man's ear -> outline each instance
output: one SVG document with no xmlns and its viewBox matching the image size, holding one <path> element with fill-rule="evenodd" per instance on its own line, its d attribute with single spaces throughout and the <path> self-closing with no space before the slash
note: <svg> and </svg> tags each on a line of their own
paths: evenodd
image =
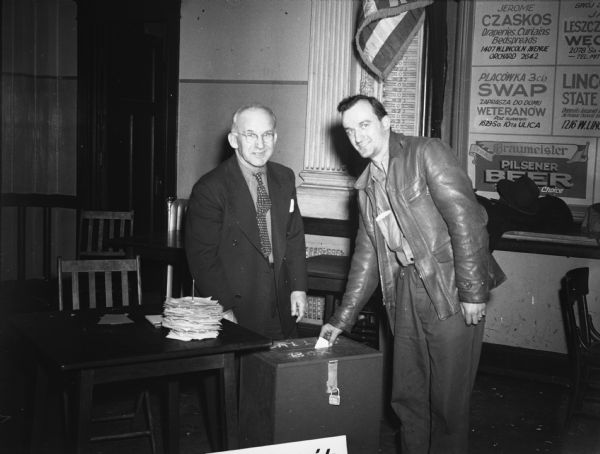
<svg viewBox="0 0 600 454">
<path fill-rule="evenodd" d="M 237 149 L 239 145 L 238 146 L 237 136 L 232 132 L 230 132 L 227 137 L 230 145 L 233 149 Z"/>
<path fill-rule="evenodd" d="M 388 115 L 385 115 L 381 120 L 381 122 L 385 129 L 390 129 L 391 123 L 391 121 Z"/>
</svg>

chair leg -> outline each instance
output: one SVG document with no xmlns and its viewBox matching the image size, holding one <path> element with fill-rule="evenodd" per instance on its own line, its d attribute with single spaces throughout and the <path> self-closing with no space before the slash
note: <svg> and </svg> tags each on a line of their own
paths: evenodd
<svg viewBox="0 0 600 454">
<path fill-rule="evenodd" d="M 48 377 L 45 370 L 39 364 L 37 367 L 34 388 L 33 415 L 32 428 L 30 436 L 30 452 L 35 453 L 41 451 L 42 442 L 45 435 L 46 435 L 45 428 L 44 414 L 47 403 Z"/>
<path fill-rule="evenodd" d="M 148 429 L 149 433 L 149 439 L 151 446 L 151 450 L 152 454 L 156 454 L 156 444 L 154 434 L 154 426 L 149 392 L 146 388 L 143 393 L 143 398 L 144 410 L 146 421 L 146 425 Z"/>
<path fill-rule="evenodd" d="M 179 383 L 177 379 L 171 378 L 167 383 L 166 390 L 165 409 L 166 423 L 163 428 L 164 434 L 164 448 L 165 452 L 179 452 L 179 438 L 178 434 L 179 428 Z"/>
<path fill-rule="evenodd" d="M 62 392 L 63 418 L 64 430 L 65 434 L 65 438 L 69 437 L 72 432 L 71 414 L 69 394 L 68 390 L 64 386 Z"/>
<path fill-rule="evenodd" d="M 582 392 L 582 374 L 581 367 L 582 366 L 578 365 L 574 368 L 575 372 L 572 381 L 572 389 L 569 397 L 569 401 L 567 407 L 565 422 L 565 427 L 568 427 L 574 414 L 576 410 L 579 406 L 581 402 Z"/>
<path fill-rule="evenodd" d="M 151 407 L 149 392 L 146 388 L 142 392 L 138 393 L 134 407 L 132 411 L 128 413 L 124 413 L 114 416 L 106 416 L 93 418 L 91 422 L 98 423 L 102 423 L 112 421 L 119 421 L 130 420 L 130 432 L 126 432 L 97 436 L 92 436 L 90 440 L 94 442 L 99 442 L 113 440 L 118 440 L 142 437 L 148 437 L 150 442 L 151 450 L 152 454 L 156 454 L 156 442 L 154 432 L 154 424 Z M 142 413 L 146 424 L 142 430 L 135 430 L 136 417 Z"/>
</svg>

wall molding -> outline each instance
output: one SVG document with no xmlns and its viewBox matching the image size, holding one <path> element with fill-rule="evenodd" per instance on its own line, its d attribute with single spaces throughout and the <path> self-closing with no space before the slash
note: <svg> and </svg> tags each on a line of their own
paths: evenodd
<svg viewBox="0 0 600 454">
<path fill-rule="evenodd" d="M 179 83 L 196 84 L 238 84 L 245 85 L 243 84 L 254 85 L 273 85 L 296 86 L 304 86 L 308 85 L 308 81 L 298 80 L 299 81 L 292 80 L 288 81 L 282 80 L 259 80 L 237 79 L 179 79 Z"/>
</svg>

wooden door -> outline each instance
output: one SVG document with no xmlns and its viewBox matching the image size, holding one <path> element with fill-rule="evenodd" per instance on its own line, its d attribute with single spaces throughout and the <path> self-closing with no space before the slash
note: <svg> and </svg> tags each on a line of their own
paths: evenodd
<svg viewBox="0 0 600 454">
<path fill-rule="evenodd" d="M 83 204 L 95 209 L 135 211 L 135 233 L 143 233 L 166 229 L 166 197 L 175 194 L 176 140 L 175 126 L 178 70 L 179 2 L 171 0 L 138 1 L 79 0 L 78 4 L 79 70 L 79 130 L 78 190 Z"/>
</svg>

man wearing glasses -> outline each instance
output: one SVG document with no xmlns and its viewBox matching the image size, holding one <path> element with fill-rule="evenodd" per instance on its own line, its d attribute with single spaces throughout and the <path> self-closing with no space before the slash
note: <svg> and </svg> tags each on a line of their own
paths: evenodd
<svg viewBox="0 0 600 454">
<path fill-rule="evenodd" d="M 196 286 L 197 294 L 218 300 L 225 312 L 225 317 L 261 334 L 277 340 L 297 336 L 296 323 L 303 318 L 306 308 L 306 270 L 304 230 L 296 199 L 295 178 L 292 170 L 279 164 L 270 162 L 277 140 L 276 117 L 270 108 L 257 104 L 241 106 L 235 113 L 227 140 L 235 151 L 235 155 L 199 179 L 192 189 L 186 217 L 185 236 L 185 247 L 190 270 Z"/>
</svg>

